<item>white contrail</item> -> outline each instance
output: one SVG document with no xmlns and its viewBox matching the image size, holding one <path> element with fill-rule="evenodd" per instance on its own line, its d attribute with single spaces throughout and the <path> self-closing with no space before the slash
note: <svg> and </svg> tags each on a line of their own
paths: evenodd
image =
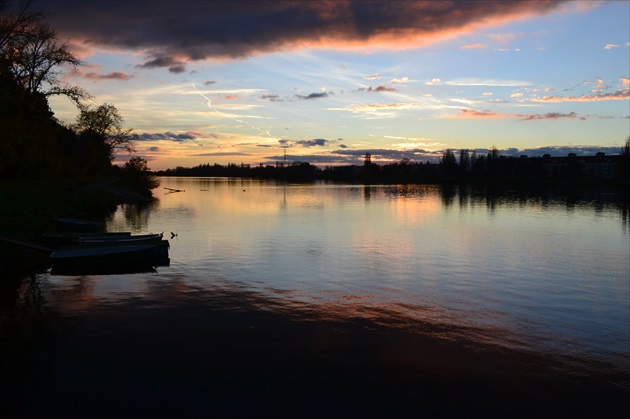
<svg viewBox="0 0 630 419">
<path fill-rule="evenodd" d="M 265 135 L 270 136 L 269 130 L 265 131 L 245 121 L 237 119 L 229 115 L 225 114 L 221 112 L 217 109 L 212 106 L 212 101 L 197 89 L 193 82 L 192 85 L 196 92 L 204 98 L 207 102 L 208 107 L 212 110 L 216 112 L 223 117 L 231 119 L 242 124 L 244 124 L 252 128 L 257 131 L 261 134 Z"/>
</svg>

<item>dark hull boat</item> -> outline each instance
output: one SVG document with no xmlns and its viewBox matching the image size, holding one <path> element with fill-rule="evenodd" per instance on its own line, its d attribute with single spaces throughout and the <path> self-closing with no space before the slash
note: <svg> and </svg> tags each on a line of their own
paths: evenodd
<svg viewBox="0 0 630 419">
<path fill-rule="evenodd" d="M 114 235 L 110 236 L 88 236 L 79 238 L 77 242 L 82 245 L 101 244 L 109 244 L 113 245 L 120 244 L 158 244 L 163 241 L 163 233 L 158 234 L 151 234 L 127 236 L 118 236 Z"/>
<path fill-rule="evenodd" d="M 112 274 L 146 272 L 154 271 L 157 266 L 167 266 L 171 263 L 168 254 L 169 243 L 166 239 L 156 243 L 137 244 L 117 243 L 103 243 L 87 245 L 72 246 L 61 248 L 50 255 L 52 266 L 51 275 L 105 274 Z"/>
<path fill-rule="evenodd" d="M 53 233 L 45 233 L 41 235 L 42 241 L 56 248 L 63 246 L 76 245 L 80 239 L 87 238 L 97 238 L 99 239 L 113 237 L 119 238 L 131 236 L 131 232 L 111 232 L 101 233 L 95 232 L 91 233 L 81 232 L 57 232 Z"/>
</svg>

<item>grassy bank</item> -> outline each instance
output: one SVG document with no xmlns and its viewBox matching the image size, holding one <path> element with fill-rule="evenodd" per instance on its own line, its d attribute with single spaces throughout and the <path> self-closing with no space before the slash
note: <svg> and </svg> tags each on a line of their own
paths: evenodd
<svg viewBox="0 0 630 419">
<path fill-rule="evenodd" d="M 116 179 L 102 178 L 80 178 L 75 179 L 42 180 L 34 181 L 0 181 L 0 236 L 31 243 L 38 243 L 41 233 L 55 231 L 55 217 L 81 218 L 102 221 L 115 210 L 118 203 L 140 199 L 135 195 L 115 185 Z M 39 255 L 35 252 L 26 249 L 0 242 L 0 269 L 9 276 L 21 275 L 37 267 L 48 255 Z"/>
</svg>

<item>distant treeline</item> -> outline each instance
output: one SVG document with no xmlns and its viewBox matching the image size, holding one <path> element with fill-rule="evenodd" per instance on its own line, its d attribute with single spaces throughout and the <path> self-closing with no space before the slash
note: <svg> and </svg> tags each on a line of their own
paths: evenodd
<svg viewBox="0 0 630 419">
<path fill-rule="evenodd" d="M 61 67 L 78 67 L 83 64 L 69 49 L 67 43 L 58 42 L 56 32 L 46 21 L 46 13 L 31 10 L 29 1 L 13 9 L 10 2 L 0 1 L 0 178 L 12 180 L 93 176 L 117 176 L 139 192 L 150 194 L 150 188 L 156 187 L 156 180 L 150 175 L 146 160 L 139 157 L 132 157 L 123 168 L 111 164 L 115 152 L 121 150 L 133 153 L 135 136 L 132 130 L 123 128 L 123 119 L 114 105 L 104 104 L 95 107 L 84 104 L 92 96 L 80 87 L 64 84 L 60 81 Z M 66 125 L 57 120 L 50 108 L 48 99 L 56 95 L 65 96 L 78 106 L 78 116 L 75 123 Z"/>
<path fill-rule="evenodd" d="M 415 162 L 405 159 L 398 162 L 381 165 L 371 162 L 371 156 L 367 153 L 364 165 L 329 166 L 322 169 L 306 162 L 294 162 L 289 164 L 263 165 L 252 166 L 247 164 L 238 164 L 231 163 L 226 166 L 217 164 L 204 164 L 189 168 L 179 167 L 153 173 L 162 176 L 235 177 L 244 177 L 286 180 L 310 180 L 323 179 L 343 181 L 379 183 L 416 183 L 450 181 L 495 181 L 499 180 L 528 181 L 535 180 L 548 181 L 552 180 L 579 181 L 630 182 L 630 137 L 627 138 L 625 146 L 621 148 L 619 155 L 607 155 L 600 153 L 594 156 L 579 157 L 573 153 L 565 157 L 552 157 L 548 155 L 530 158 L 526 156 L 514 157 L 502 156 L 494 146 L 487 154 L 479 155 L 466 149 L 456 152 L 448 148 L 443 154 L 439 163 L 428 163 Z"/>
</svg>

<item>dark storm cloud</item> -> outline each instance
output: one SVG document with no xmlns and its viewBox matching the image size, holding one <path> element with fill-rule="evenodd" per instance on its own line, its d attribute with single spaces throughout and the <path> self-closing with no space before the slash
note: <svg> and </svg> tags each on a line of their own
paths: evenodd
<svg viewBox="0 0 630 419">
<path fill-rule="evenodd" d="M 522 0 L 489 1 L 485 0 L 457 0 L 448 2 L 428 1 L 402 1 L 338 0 L 325 2 L 307 1 L 160 1 L 156 2 L 136 1 L 76 1 L 34 0 L 34 6 L 51 12 L 51 25 L 58 29 L 61 38 L 68 38 L 89 45 L 142 51 L 146 57 L 145 68 L 167 67 L 176 72 L 181 70 L 186 61 L 213 58 L 243 58 L 251 55 L 307 45 L 345 48 L 370 41 L 403 42 L 430 42 L 433 36 L 462 30 L 467 26 L 481 22 L 489 24 L 512 18 L 544 14 L 562 6 L 563 1 L 551 0 L 530 1 Z"/>
</svg>

